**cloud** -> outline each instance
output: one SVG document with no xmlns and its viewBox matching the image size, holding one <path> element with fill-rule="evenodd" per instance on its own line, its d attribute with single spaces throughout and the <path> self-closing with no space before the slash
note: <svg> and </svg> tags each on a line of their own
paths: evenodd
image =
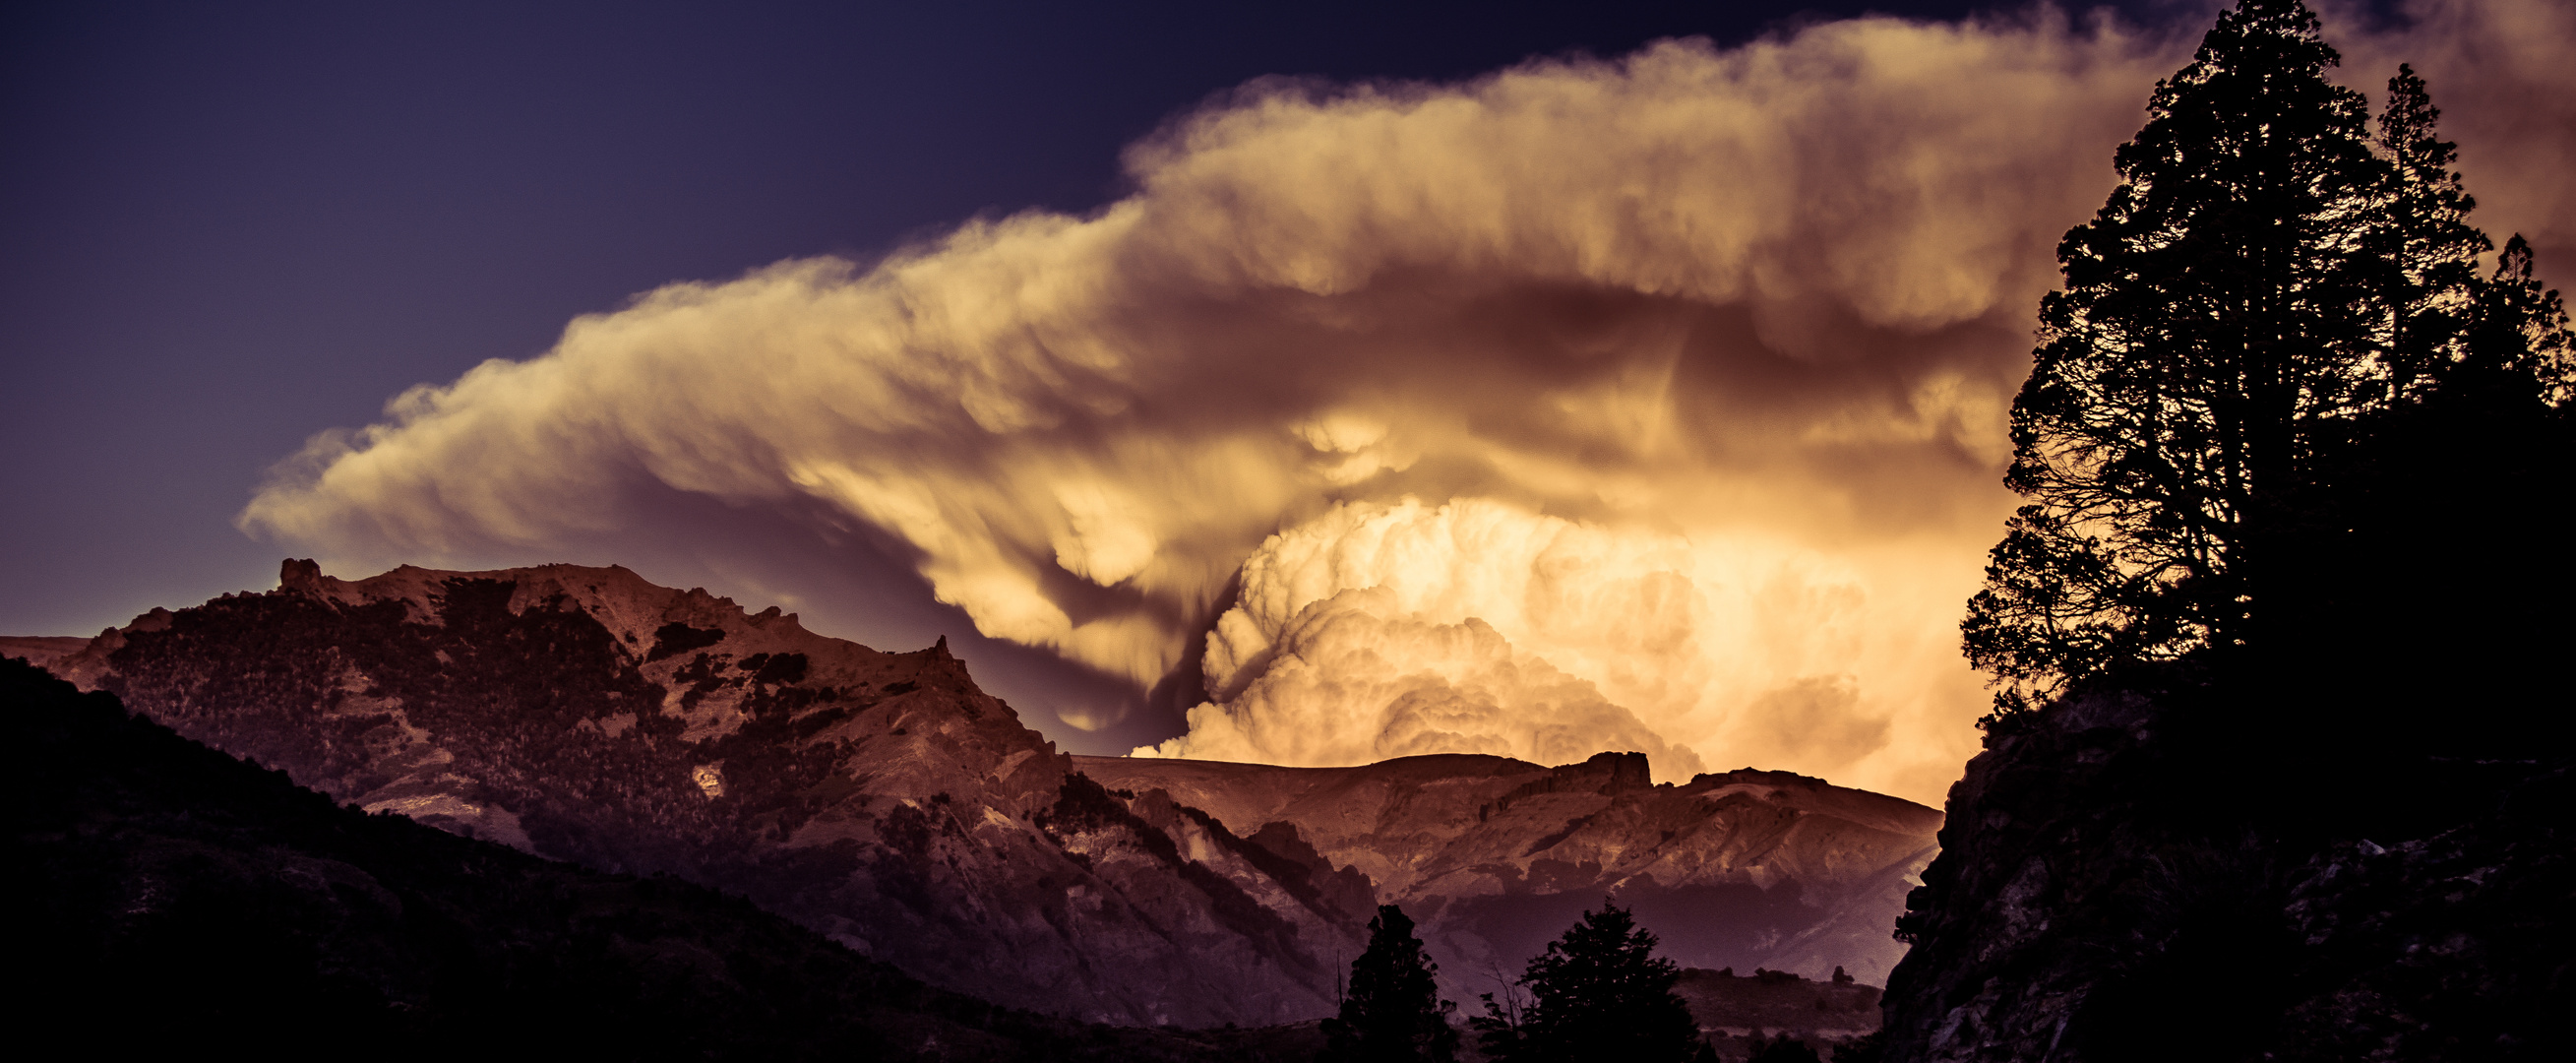
<svg viewBox="0 0 2576 1063">
<path fill-rule="evenodd" d="M 1211 693 L 1166 752 L 1331 764 L 1449 746 L 1550 759 L 1616 743 L 1657 751 L 1660 774 L 1754 762 L 1932 801 L 1973 746 L 1980 686 L 1957 658 L 1955 621 L 2003 516 L 2004 413 L 2027 365 L 2031 308 L 2055 279 L 2053 244 L 2109 190 L 2111 149 L 2139 126 L 2148 86 L 2184 61 L 2198 32 L 2146 33 L 2044 13 L 1954 25 L 1875 19 L 1830 23 L 1734 49 L 1667 41 L 1614 61 L 1540 61 L 1458 85 L 1254 83 L 1129 149 L 1133 193 L 1085 217 L 1035 212 L 976 222 L 876 263 L 791 260 L 728 282 L 674 284 L 571 324 L 554 350 L 396 397 L 383 424 L 317 437 L 243 513 L 243 527 L 346 565 L 555 553 L 572 544 L 690 534 L 667 520 L 673 495 L 783 515 L 903 562 L 981 631 L 1146 686 L 1203 665 Z M 2551 65 L 2493 59 L 2534 33 L 2571 36 L 2545 3 L 2426 7 L 2418 29 L 2371 29 L 2369 54 L 2416 45 L 2457 130 L 2520 127 L 2481 111 L 2564 79 Z M 2564 233 L 2563 123 L 2546 149 L 2464 148 L 2473 184 L 2523 227 Z M 1089 699 L 1058 714 L 1087 730 L 1112 726 L 1118 710 Z"/>
<path fill-rule="evenodd" d="M 1912 725 L 1899 737 L 1896 718 L 1956 727 L 1949 703 L 1974 697 L 1978 686 L 1951 658 L 1959 575 L 1920 553 L 1828 549 L 1761 531 L 1707 529 L 1695 534 L 1560 518 L 1489 500 L 1467 498 L 1435 507 L 1412 498 L 1390 504 L 1349 503 L 1270 539 L 1243 564 L 1239 601 L 1216 621 L 1204 657 L 1210 700 L 1188 713 L 1189 732 L 1151 749 L 1151 755 L 1346 764 L 1429 751 L 1489 752 L 1556 764 L 1606 747 L 1648 751 L 1660 777 L 1685 778 L 1712 765 L 1791 764 L 1836 778 L 1895 770 L 1938 734 Z"/>
<path fill-rule="evenodd" d="M 1639 750 L 1686 776 L 1702 767 L 1693 751 L 1672 745 L 1650 724 L 1605 698 L 1595 686 L 1516 646 L 1493 626 L 1472 615 L 1446 624 L 1401 610 L 1388 587 L 1345 590 L 1301 609 L 1262 650 L 1257 666 L 1237 674 L 1244 685 L 1223 703 L 1204 703 L 1189 714 L 1190 733 L 1143 754 L 1310 764 L 1351 764 L 1428 753 L 1485 753 L 1555 764 L 1579 760 L 1604 749 Z"/>
</svg>

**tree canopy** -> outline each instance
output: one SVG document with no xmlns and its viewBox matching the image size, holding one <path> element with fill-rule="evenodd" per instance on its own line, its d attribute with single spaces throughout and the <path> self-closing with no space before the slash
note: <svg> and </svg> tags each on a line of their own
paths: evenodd
<svg viewBox="0 0 2576 1063">
<path fill-rule="evenodd" d="M 2555 296 L 2531 278 L 2531 256 L 2517 236 L 2491 279 L 2478 276 L 2478 256 L 2492 246 L 2466 219 L 2473 207 L 2423 80 L 2401 67 L 2374 133 L 2364 97 L 2325 79 L 2339 59 L 2300 0 L 2243 0 L 2208 32 L 2192 63 L 2155 88 L 2146 125 L 2115 157 L 2121 182 L 2094 219 L 2069 231 L 2058 252 L 2066 286 L 2043 299 L 2034 369 L 2012 408 L 2013 459 L 2005 482 L 2027 500 L 2009 522 L 1962 628 L 1965 652 L 1999 686 L 1995 721 L 2127 666 L 2195 659 L 2226 665 L 2290 643 L 2363 553 L 2388 545 L 2371 523 L 2395 507 L 2356 484 L 2389 464 L 2380 438 L 2424 405 L 2474 403 L 2499 416 L 2540 417 L 2567 397 L 2566 323 Z"/>
<path fill-rule="evenodd" d="M 1488 1056 L 1506 1061 L 1596 1061 L 1624 1063 L 1685 1063 L 1703 1047 L 1695 1020 L 1672 990 L 1680 971 L 1672 961 L 1655 956 L 1656 935 L 1635 925 L 1631 912 L 1606 901 L 1598 911 L 1590 911 L 1529 963 L 1519 983 L 1530 991 L 1530 1004 L 1515 1016 L 1486 995 L 1487 1015 L 1473 1020 Z"/>
</svg>

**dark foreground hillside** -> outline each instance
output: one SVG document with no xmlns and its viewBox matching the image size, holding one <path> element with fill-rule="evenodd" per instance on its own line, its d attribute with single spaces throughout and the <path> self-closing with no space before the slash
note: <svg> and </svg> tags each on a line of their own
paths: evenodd
<svg viewBox="0 0 2576 1063">
<path fill-rule="evenodd" d="M 19 660 L 0 660 L 0 738 L 12 755 L 6 795 L 13 908 L 6 949 L 24 980 L 9 1002 L 18 1036 L 116 1058 L 165 1049 L 245 1046 L 292 1059 L 321 1055 L 408 1058 L 557 1053 L 604 1059 L 1058 1059 L 1159 1060 L 1305 1058 L 1313 1049 L 1264 1048 L 1272 1034 L 1185 1035 L 1087 1024 L 1016 1011 L 928 987 L 739 899 L 676 880 L 599 874 L 422 826 L 398 815 L 361 813 L 127 713 L 112 695 L 84 693 Z"/>
<path fill-rule="evenodd" d="M 2170 686 L 2153 697 L 2119 691 L 2069 699 L 1995 733 L 1952 792 L 1942 846 L 1900 927 L 1916 944 L 1896 970 L 1885 1000 L 1891 1062 L 2052 1059 L 2080 1063 L 2164 1060 L 2564 1060 L 2576 1057 L 2568 1020 L 2576 1008 L 2576 781 L 2565 753 L 2537 744 L 2524 757 L 2455 755 L 2417 735 L 2411 756 L 2354 742 L 2303 756 L 2241 721 L 2280 705 Z"/>
</svg>

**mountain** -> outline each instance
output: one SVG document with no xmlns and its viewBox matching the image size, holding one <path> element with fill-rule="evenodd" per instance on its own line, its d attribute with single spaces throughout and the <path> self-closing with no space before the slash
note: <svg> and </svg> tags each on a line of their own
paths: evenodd
<svg viewBox="0 0 2576 1063">
<path fill-rule="evenodd" d="M 198 741 L 276 768 L 335 800 L 608 872 L 672 875 L 732 892 L 929 982 L 1017 1007 L 1136 1025 L 1268 1025 L 1322 1016 L 1379 900 L 1423 906 L 1463 979 L 1485 965 L 1510 970 L 1607 891 L 1634 905 L 1695 965 L 1871 972 L 1893 957 L 1885 936 L 1906 876 L 1921 866 L 1938 813 L 1899 801 L 1767 772 L 1706 776 L 1686 786 L 1647 786 L 1643 758 L 1615 756 L 1555 769 L 1494 758 L 1413 758 L 1365 768 L 1308 770 L 1064 756 L 976 684 L 946 647 L 891 654 L 805 631 L 794 616 L 653 585 L 625 569 L 554 565 L 476 573 L 403 568 L 353 582 L 289 560 L 277 589 L 149 613 L 76 649 L 43 645 L 52 669 Z"/>
<path fill-rule="evenodd" d="M 1941 813 L 1900 799 L 1836 787 L 1809 777 L 1750 769 L 1698 776 L 1685 785 L 1652 785 L 1644 753 L 1602 753 L 1583 763 L 1552 768 L 1484 754 L 1416 756 L 1351 768 L 1300 768 L 1199 761 L 1074 756 L 1075 767 L 1114 792 L 1131 793 L 1149 821 L 1184 838 L 1199 824 L 1188 814 L 1157 815 L 1166 806 L 1203 811 L 1206 821 L 1308 864 L 1321 892 L 1364 880 L 1377 902 L 1401 904 L 1442 970 L 1443 990 L 1462 1001 L 1488 991 L 1608 895 L 1660 936 L 1662 953 L 1689 967 L 1795 970 L 1823 978 L 1840 966 L 1862 981 L 1880 981 L 1904 951 L 1889 933 L 1915 875 L 1933 857 Z"/>
<path fill-rule="evenodd" d="M 466 574 L 402 568 L 359 582 L 328 578 L 309 562 L 287 562 L 276 592 L 231 595 L 179 612 L 157 610 L 53 663 L 57 671 L 197 740 L 277 768 L 335 799 L 602 870 L 667 874 L 731 890 L 935 984 L 1021 1007 L 1134 1024 L 1269 1024 L 1329 1010 L 1331 927 L 1292 924 L 1174 854 L 1167 839 L 1091 797 L 1053 747 L 980 689 L 944 646 L 896 655 L 813 634 L 775 609 L 751 615 L 721 598 L 657 587 L 624 569 L 553 566 Z"/>
<path fill-rule="evenodd" d="M 679 881 L 604 874 L 437 831 L 400 816 L 362 812 L 126 713 L 111 694 L 86 694 L 19 661 L 0 661 L 0 735 L 20 763 L 7 779 L 9 863 L 17 880 L 10 954 L 20 968 L 44 973 L 14 993 L 17 1014 L 110 1057 L 248 1044 L 291 1059 L 365 1053 L 393 1059 L 557 1055 L 618 1059 L 1254 1060 L 1311 1057 L 1277 1034 L 1188 1034 L 1095 1026 L 1003 1008 L 929 987 L 741 900 Z"/>
</svg>

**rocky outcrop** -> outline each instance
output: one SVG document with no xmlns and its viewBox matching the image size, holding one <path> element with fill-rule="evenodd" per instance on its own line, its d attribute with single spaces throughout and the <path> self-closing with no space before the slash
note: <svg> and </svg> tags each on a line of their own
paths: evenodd
<svg viewBox="0 0 2576 1063">
<path fill-rule="evenodd" d="M 1913 878 L 1932 857 L 1940 813 L 1912 803 L 1788 773 L 1751 770 L 1699 775 L 1686 785 L 1653 785 L 1643 753 L 1603 753 L 1584 763 L 1552 767 L 1485 755 L 1420 755 L 1352 768 L 1296 768 L 1200 761 L 1074 757 L 1077 768 L 1114 790 L 1197 809 L 1231 831 L 1326 872 L 1366 883 L 1377 902 L 1403 905 L 1442 970 L 1443 990 L 1461 1001 L 1491 990 L 1605 896 L 1615 897 L 1661 938 L 1663 953 L 1691 967 L 1799 971 L 1820 979 L 1842 966 L 1864 981 L 1880 981 L 1903 951 L 1888 934 Z"/>
<path fill-rule="evenodd" d="M 1951 793 L 1941 849 L 1901 926 L 1915 946 L 1893 974 L 1885 1001 L 1889 1061 L 2400 1060 L 2571 1058 L 2563 1017 L 2575 1012 L 2576 874 L 2569 844 L 2571 789 L 2566 758 L 2462 759 L 2348 744 L 2342 756 L 2318 756 L 2319 733 L 2282 742 L 2246 721 L 2289 710 L 2206 695 L 2180 706 L 2132 694 L 2096 695 L 2065 702 L 1995 733 Z"/>
</svg>

